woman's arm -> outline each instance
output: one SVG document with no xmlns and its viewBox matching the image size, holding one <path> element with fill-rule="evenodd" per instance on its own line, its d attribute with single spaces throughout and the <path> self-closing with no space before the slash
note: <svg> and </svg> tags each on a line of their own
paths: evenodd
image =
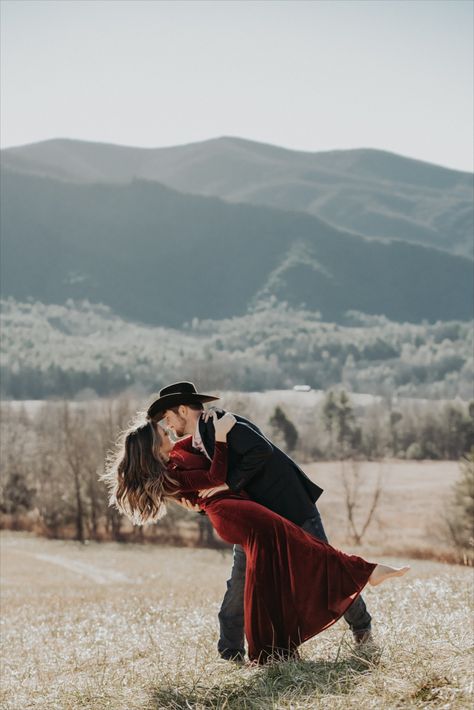
<svg viewBox="0 0 474 710">
<path fill-rule="evenodd" d="M 227 470 L 227 447 L 226 440 L 228 431 L 234 426 L 236 419 L 231 413 L 227 413 L 219 420 L 215 414 L 213 416 L 215 431 L 215 448 L 211 466 L 209 470 L 203 469 L 194 469 L 190 470 L 178 469 L 173 472 L 179 486 L 179 492 L 184 493 L 195 492 L 200 490 L 218 486 L 226 482 Z"/>
<path fill-rule="evenodd" d="M 219 485 L 225 482 L 227 471 L 227 444 L 224 442 L 216 442 L 216 445 L 212 462 L 210 469 L 197 469 L 187 470 L 178 468 L 171 472 L 171 476 L 177 481 L 179 488 L 179 493 L 187 493 L 196 492 L 201 489 Z"/>
</svg>

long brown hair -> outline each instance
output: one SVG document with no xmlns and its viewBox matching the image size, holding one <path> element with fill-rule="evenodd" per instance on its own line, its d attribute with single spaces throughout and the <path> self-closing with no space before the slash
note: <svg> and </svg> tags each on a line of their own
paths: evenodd
<svg viewBox="0 0 474 710">
<path fill-rule="evenodd" d="M 105 474 L 100 478 L 108 485 L 110 497 L 109 503 L 125 514 L 135 524 L 140 525 L 158 520 L 166 514 L 165 500 L 177 492 L 178 484 L 170 475 L 166 466 L 166 462 L 160 454 L 161 439 L 159 425 L 144 421 L 144 416 L 140 414 L 132 426 L 121 434 L 116 444 L 114 451 L 110 452 L 107 458 Z"/>
</svg>

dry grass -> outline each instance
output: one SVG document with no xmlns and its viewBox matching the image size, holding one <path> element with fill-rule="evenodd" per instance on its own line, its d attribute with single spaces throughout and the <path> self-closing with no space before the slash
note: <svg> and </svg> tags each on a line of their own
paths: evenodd
<svg viewBox="0 0 474 710">
<path fill-rule="evenodd" d="M 45 709 L 143 710 L 216 708 L 231 710 L 307 710 L 311 708 L 468 708 L 473 704 L 469 650 L 473 640 L 470 611 L 472 603 L 472 573 L 471 569 L 430 562 L 414 562 L 411 576 L 366 592 L 365 597 L 374 618 L 376 637 L 381 649 L 381 657 L 364 658 L 354 655 L 350 636 L 343 621 L 303 646 L 303 661 L 258 668 L 231 665 L 216 658 L 217 612 L 231 562 L 228 552 L 103 544 L 82 547 L 70 542 L 47 541 L 16 532 L 3 535 L 2 639 L 4 648 L 2 675 L 4 710 Z"/>
</svg>

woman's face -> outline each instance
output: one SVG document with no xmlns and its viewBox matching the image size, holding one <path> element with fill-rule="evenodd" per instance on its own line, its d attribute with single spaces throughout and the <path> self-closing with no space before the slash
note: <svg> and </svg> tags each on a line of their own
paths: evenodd
<svg viewBox="0 0 474 710">
<path fill-rule="evenodd" d="M 168 458 L 169 453 L 172 449 L 174 445 L 170 438 L 169 433 L 168 435 L 168 430 L 164 428 L 160 425 L 158 425 L 158 431 L 161 438 L 161 444 L 159 448 L 160 455 L 164 457 L 164 458 Z"/>
</svg>

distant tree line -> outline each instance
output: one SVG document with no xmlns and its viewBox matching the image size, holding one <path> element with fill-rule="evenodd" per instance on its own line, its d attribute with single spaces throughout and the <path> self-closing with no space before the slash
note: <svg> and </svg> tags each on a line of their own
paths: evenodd
<svg viewBox="0 0 474 710">
<path fill-rule="evenodd" d="M 190 514 L 173 504 L 169 505 L 168 515 L 156 525 L 134 528 L 108 502 L 105 486 L 99 480 L 107 453 L 116 437 L 143 403 L 124 397 L 86 402 L 57 401 L 37 404 L 4 403 L 1 408 L 1 470 L 0 510 L 4 527 L 32 530 L 53 537 L 68 537 L 80 540 L 154 540 L 177 544 L 219 545 L 205 517 Z M 446 403 L 435 408 L 431 402 L 417 408 L 407 405 L 396 408 L 384 402 L 357 411 L 346 391 L 337 389 L 328 391 L 318 407 L 301 417 L 292 416 L 280 405 L 254 411 L 243 393 L 238 400 L 229 397 L 222 402 L 223 406 L 252 418 L 274 442 L 300 461 L 335 459 L 352 461 L 396 456 L 406 458 L 458 459 L 467 454 L 474 445 L 474 404 Z"/>
<path fill-rule="evenodd" d="M 125 427 L 137 409 L 137 403 L 125 398 L 87 403 L 72 403 L 65 401 L 45 404 L 33 411 L 7 404 L 2 404 L 1 437 L 2 441 L 0 510 L 4 527 L 30 530 L 49 537 L 70 538 L 83 542 L 88 539 L 126 541 L 160 540 L 176 544 L 196 544 L 204 540 L 208 543 L 219 544 L 209 532 L 209 525 L 173 504 L 168 505 L 168 514 L 159 524 L 145 527 L 133 527 L 114 507 L 110 507 L 105 486 L 99 479 L 104 467 L 106 456 L 119 432 Z"/>
<path fill-rule="evenodd" d="M 345 325 L 321 322 L 318 313 L 294 309 L 270 299 L 245 316 L 217 321 L 195 319 L 176 330 L 125 322 L 103 305 L 68 302 L 63 306 L 16 302 L 10 299 L 2 303 L 2 397 L 10 399 L 72 398 L 85 393 L 102 397 L 132 390 L 139 395 L 156 390 L 164 383 L 186 377 L 214 390 L 259 391 L 290 388 L 300 383 L 322 391 L 338 385 L 350 392 L 376 395 L 436 399 L 472 398 L 473 364 L 473 335 L 472 322 L 441 322 L 430 324 L 395 323 L 381 317 L 348 312 Z"/>
<path fill-rule="evenodd" d="M 321 402 L 311 412 L 311 416 L 294 414 L 295 420 L 278 404 L 269 420 L 270 427 L 278 441 L 286 450 L 295 452 L 302 460 L 341 460 L 349 458 L 366 460 L 388 458 L 408 459 L 457 460 L 474 446 L 474 400 L 468 403 L 458 402 L 398 402 L 382 401 L 357 409 L 345 389 L 330 389 Z M 245 395 L 240 395 L 241 399 L 245 405 Z"/>
</svg>

